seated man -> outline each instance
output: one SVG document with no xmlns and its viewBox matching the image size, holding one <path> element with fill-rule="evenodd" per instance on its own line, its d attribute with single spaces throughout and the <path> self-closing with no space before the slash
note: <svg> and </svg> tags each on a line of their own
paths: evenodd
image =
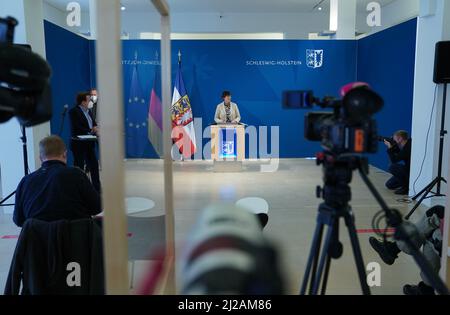
<svg viewBox="0 0 450 315">
<path fill-rule="evenodd" d="M 416 225 L 420 237 L 412 240 L 418 248 L 422 247 L 422 251 L 425 257 L 428 261 L 434 272 L 439 273 L 442 248 L 442 231 L 445 208 L 441 206 L 435 206 L 426 212 L 426 214 Z M 381 259 L 388 265 L 393 265 L 399 253 L 403 252 L 410 255 L 411 253 L 405 243 L 401 241 L 391 242 L 382 242 L 373 237 L 368 240 L 373 249 L 379 254 Z M 416 285 L 404 285 L 403 290 L 405 295 L 435 295 L 434 289 L 429 281 L 422 272 L 421 275 L 423 281 Z"/>
<path fill-rule="evenodd" d="M 407 131 L 398 131 L 394 134 L 393 143 L 385 140 L 384 143 L 388 148 L 387 152 L 392 163 L 388 171 L 394 176 L 386 182 L 386 186 L 388 189 L 395 190 L 395 194 L 400 195 L 407 195 L 409 192 L 409 179 L 410 171 L 411 149 L 412 140 L 409 137 Z"/>
<path fill-rule="evenodd" d="M 42 164 L 41 168 L 29 175 L 24 177 L 18 186 L 16 193 L 15 209 L 13 219 L 17 226 L 22 227 L 26 220 L 32 218 L 44 221 L 73 220 L 89 218 L 101 212 L 101 201 L 100 196 L 87 177 L 80 169 L 67 166 L 67 153 L 65 145 L 62 139 L 56 136 L 50 136 L 42 140 L 39 145 L 40 157 Z"/>
</svg>

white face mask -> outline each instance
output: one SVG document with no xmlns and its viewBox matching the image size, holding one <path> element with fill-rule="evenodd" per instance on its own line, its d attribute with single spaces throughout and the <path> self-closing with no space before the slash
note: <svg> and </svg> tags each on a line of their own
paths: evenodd
<svg viewBox="0 0 450 315">
<path fill-rule="evenodd" d="M 95 96 L 95 95 L 91 97 L 91 99 L 93 103 L 97 103 L 98 99 L 98 96 Z"/>
<path fill-rule="evenodd" d="M 94 104 L 91 100 L 88 105 L 88 109 L 92 109 L 94 106 Z"/>
</svg>

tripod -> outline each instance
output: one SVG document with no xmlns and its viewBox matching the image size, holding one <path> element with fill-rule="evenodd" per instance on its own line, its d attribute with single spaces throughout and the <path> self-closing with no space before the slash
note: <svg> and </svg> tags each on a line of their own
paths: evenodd
<svg viewBox="0 0 450 315">
<path fill-rule="evenodd" d="M 21 137 L 23 153 L 24 172 L 25 176 L 29 174 L 28 156 L 27 145 L 27 141 L 26 130 L 24 126 L 21 126 L 21 131 L 22 135 Z M 12 198 L 15 195 L 16 191 L 14 191 L 2 200 L 0 200 L 0 207 L 13 206 L 15 205 L 13 204 L 5 204 L 5 202 Z"/>
<path fill-rule="evenodd" d="M 321 286 L 321 295 L 325 295 L 331 263 L 331 259 L 337 259 L 341 257 L 343 253 L 343 244 L 338 240 L 339 232 L 339 223 L 341 218 L 343 218 L 349 233 L 360 284 L 364 295 L 370 295 L 370 290 L 367 284 L 365 268 L 354 221 L 354 215 L 348 203 L 351 198 L 351 191 L 349 185 L 352 178 L 352 171 L 360 166 L 360 162 L 358 158 L 353 157 L 337 159 L 332 154 L 326 153 L 317 155 L 317 164 L 323 164 L 325 186 L 322 190 L 319 186 L 317 192 L 318 197 L 323 197 L 325 202 L 320 205 L 316 228 L 308 260 L 304 279 L 302 285 L 300 294 L 305 295 L 309 284 L 309 294 L 313 295 L 317 295 Z M 327 232 L 323 248 L 321 253 L 322 238 L 325 226 L 328 226 Z"/>
<path fill-rule="evenodd" d="M 339 219 L 343 217 L 349 231 L 360 283 L 363 294 L 370 295 L 370 290 L 366 281 L 365 269 L 354 222 L 354 216 L 348 203 L 351 198 L 351 191 L 348 185 L 351 181 L 352 171 L 358 169 L 360 176 L 384 212 L 388 225 L 395 228 L 394 239 L 405 242 L 415 261 L 430 282 L 433 288 L 441 295 L 449 295 L 449 290 L 438 274 L 434 272 L 432 268 L 413 240 L 421 237 L 413 224 L 403 221 L 402 216 L 398 210 L 389 208 L 368 177 L 368 159 L 356 156 L 336 157 L 328 152 L 318 155 L 317 160 L 318 164 L 323 164 L 325 182 L 324 189 L 318 189 L 318 196 L 322 195 L 326 203 L 319 205 L 319 212 L 316 228 L 304 278 L 301 289 L 301 294 L 305 295 L 310 279 L 309 294 L 317 296 L 323 275 L 321 291 L 322 296 L 326 293 L 326 289 L 330 267 L 331 259 L 337 259 L 341 257 L 343 250 L 343 245 L 338 241 L 339 229 Z M 323 250 L 320 255 L 323 230 L 325 225 L 329 226 Z M 320 256 L 319 270 L 317 267 Z"/>
<path fill-rule="evenodd" d="M 438 166 L 438 174 L 436 178 L 430 183 L 421 191 L 411 199 L 415 201 L 419 198 L 419 200 L 413 208 L 404 218 L 408 220 L 425 199 L 436 197 L 443 197 L 446 195 L 441 193 L 441 186 L 442 182 L 447 183 L 447 181 L 443 178 L 442 173 L 444 146 L 445 135 L 448 133 L 445 129 L 446 115 L 446 109 L 447 87 L 447 83 L 444 84 L 443 100 L 442 109 L 441 125 L 440 136 L 439 155 Z M 436 193 L 431 192 L 436 185 Z M 428 195 L 433 194 L 430 196 Z"/>
</svg>

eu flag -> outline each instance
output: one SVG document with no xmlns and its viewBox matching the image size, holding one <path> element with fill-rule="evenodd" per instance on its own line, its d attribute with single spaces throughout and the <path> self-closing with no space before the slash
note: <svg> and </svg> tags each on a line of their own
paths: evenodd
<svg viewBox="0 0 450 315">
<path fill-rule="evenodd" d="M 148 102 L 146 102 L 140 83 L 139 79 L 137 66 L 135 65 L 132 72 L 130 91 L 127 97 L 126 108 L 126 129 L 125 127 L 126 135 L 126 158 L 143 158 L 145 149 L 149 141 L 148 138 L 148 130 L 147 126 L 148 122 Z"/>
</svg>

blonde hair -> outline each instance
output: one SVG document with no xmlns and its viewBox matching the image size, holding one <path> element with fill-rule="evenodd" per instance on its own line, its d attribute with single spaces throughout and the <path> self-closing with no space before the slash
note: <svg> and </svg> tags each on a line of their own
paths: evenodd
<svg viewBox="0 0 450 315">
<path fill-rule="evenodd" d="M 64 141 L 58 136 L 48 136 L 40 141 L 39 146 L 39 151 L 41 159 L 46 159 L 50 158 L 59 157 L 63 155 L 66 151 L 66 147 Z"/>
</svg>

